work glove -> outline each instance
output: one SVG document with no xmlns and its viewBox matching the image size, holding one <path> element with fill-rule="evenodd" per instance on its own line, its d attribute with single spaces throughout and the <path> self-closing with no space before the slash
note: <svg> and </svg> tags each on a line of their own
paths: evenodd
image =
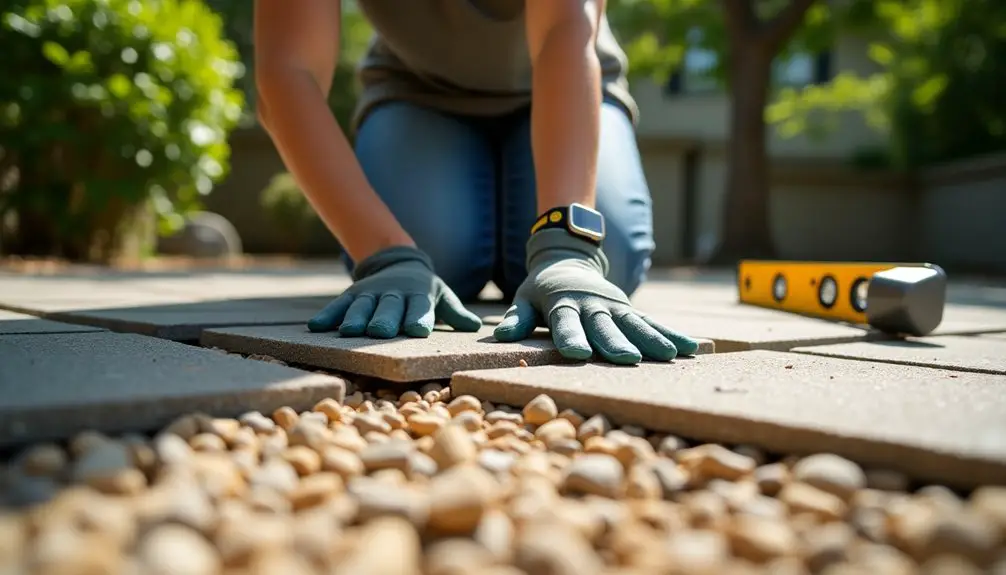
<svg viewBox="0 0 1006 575">
<path fill-rule="evenodd" d="M 575 360 L 587 360 L 596 351 L 603 359 L 615 364 L 635 365 L 645 357 L 652 360 L 669 361 L 679 355 L 693 355 L 699 346 L 695 340 L 666 328 L 633 308 L 626 294 L 607 280 L 608 261 L 600 246 L 573 236 L 561 229 L 546 229 L 533 234 L 527 243 L 527 262 L 528 276 L 518 289 L 512 305 L 494 331 L 495 338 L 505 343 L 528 338 L 538 326 L 545 324 L 549 327 L 553 341 L 562 356 Z"/>
<path fill-rule="evenodd" d="M 432 262 L 426 254 L 415 248 L 402 246 L 388 248 L 372 255 L 357 264 L 352 274 L 354 282 L 346 291 L 330 303 L 307 323 L 311 332 L 326 332 L 338 329 L 340 335 L 350 337 L 367 335 L 373 338 L 390 339 L 403 333 L 409 336 L 424 338 L 431 334 L 436 320 L 441 320 L 456 330 L 470 332 L 478 330 L 483 325 L 479 317 L 464 307 L 457 295 L 434 273 Z"/>
</svg>

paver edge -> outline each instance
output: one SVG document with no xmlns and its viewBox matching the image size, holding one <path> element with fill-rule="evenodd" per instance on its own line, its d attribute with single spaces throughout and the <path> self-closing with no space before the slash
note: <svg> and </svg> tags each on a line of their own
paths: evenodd
<svg viewBox="0 0 1006 575">
<path fill-rule="evenodd" d="M 543 392 L 550 395 L 560 410 L 568 408 L 578 411 L 588 417 L 595 414 L 580 397 L 602 399 L 605 406 L 603 413 L 614 425 L 636 424 L 655 431 L 690 437 L 700 441 L 733 444 L 750 444 L 776 453 L 807 454 L 828 451 L 844 456 L 868 466 L 898 469 L 923 480 L 939 482 L 966 488 L 983 483 L 1006 484 L 1006 460 L 999 461 L 886 440 L 869 439 L 819 430 L 803 426 L 788 426 L 762 418 L 747 418 L 690 407 L 667 405 L 649 408 L 666 412 L 671 415 L 655 419 L 673 424 L 658 424 L 637 415 L 641 406 L 639 402 L 615 397 L 578 394 L 575 390 L 543 389 L 530 384 L 508 381 L 506 385 L 490 381 L 494 371 L 511 371 L 515 368 L 456 372 L 450 382 L 452 392 L 458 395 L 470 394 L 488 401 L 521 406 Z M 967 466 L 967 473 L 944 473 L 942 469 Z"/>
</svg>

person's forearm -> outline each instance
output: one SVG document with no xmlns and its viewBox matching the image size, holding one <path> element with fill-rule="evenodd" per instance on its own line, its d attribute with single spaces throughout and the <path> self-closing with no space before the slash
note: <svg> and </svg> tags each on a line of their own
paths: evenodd
<svg viewBox="0 0 1006 575">
<path fill-rule="evenodd" d="M 354 261 L 359 261 L 384 248 L 399 245 L 415 246 L 413 242 L 369 184 L 344 133 L 331 112 L 322 93 L 308 72 L 287 68 L 275 68 L 268 71 L 267 78 L 258 78 L 259 100 L 263 122 L 284 162 L 325 224 Z"/>
<path fill-rule="evenodd" d="M 578 203 L 594 208 L 599 134 L 601 95 L 600 68 L 589 26 L 570 25 L 553 30 L 534 63 L 532 86 L 532 113 L 531 122 L 532 144 L 536 177 L 538 212 L 542 213 L 550 208 Z"/>
</svg>

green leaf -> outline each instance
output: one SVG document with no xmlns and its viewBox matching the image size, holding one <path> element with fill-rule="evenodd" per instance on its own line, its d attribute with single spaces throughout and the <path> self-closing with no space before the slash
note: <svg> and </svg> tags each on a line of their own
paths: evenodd
<svg viewBox="0 0 1006 575">
<path fill-rule="evenodd" d="M 70 58 L 70 56 L 66 49 L 61 45 L 55 42 L 47 41 L 42 44 L 42 53 L 49 61 L 61 67 L 67 64 Z"/>
</svg>

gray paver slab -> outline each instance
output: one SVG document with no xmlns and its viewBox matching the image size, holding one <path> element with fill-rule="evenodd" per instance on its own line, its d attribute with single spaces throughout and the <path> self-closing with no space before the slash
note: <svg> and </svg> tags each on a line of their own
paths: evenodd
<svg viewBox="0 0 1006 575">
<path fill-rule="evenodd" d="M 4 310 L 0 310 L 0 335 L 17 335 L 63 333 L 73 333 L 105 331 L 101 328 L 70 324 L 48 320 L 29 315 Z"/>
<path fill-rule="evenodd" d="M 666 365 L 646 364 L 635 367 L 616 367 L 594 364 L 572 367 L 549 366 L 472 371 L 455 374 L 451 382 L 453 394 L 471 394 L 491 402 L 521 405 L 543 392 L 553 397 L 561 409 L 571 408 L 586 414 L 605 413 L 615 424 L 634 424 L 703 441 L 754 444 L 779 453 L 835 452 L 870 466 L 896 468 L 924 480 L 964 485 L 1006 482 L 1006 382 L 1001 376 L 957 372 L 760 350 L 727 354 L 704 355 Z"/>
<path fill-rule="evenodd" d="M 672 329 L 696 338 L 714 340 L 716 353 L 764 349 L 782 351 L 805 345 L 835 343 L 887 337 L 880 333 L 857 327 L 811 318 L 800 317 L 772 320 L 737 317 L 708 313 L 704 310 L 686 311 L 672 311 L 661 309 L 650 312 L 650 316 Z"/>
<path fill-rule="evenodd" d="M 633 298 L 633 303 L 641 309 L 655 314 L 698 313 L 705 315 L 738 319 L 759 319 L 775 321 L 800 320 L 807 319 L 795 314 L 739 303 L 736 290 L 733 286 L 684 284 L 676 284 L 669 282 L 651 282 L 640 289 Z M 1006 307 L 991 305 L 972 305 L 947 302 L 945 306 L 943 321 L 931 335 L 966 335 L 993 332 L 1006 332 Z"/>
<path fill-rule="evenodd" d="M 297 323 L 303 325 L 329 301 L 329 297 L 295 297 L 291 298 L 277 298 L 190 302 L 162 305 L 63 311 L 50 313 L 48 317 L 65 321 L 100 326 L 116 331 L 137 333 L 179 341 L 198 341 L 202 330 L 211 327 L 290 324 Z"/>
<path fill-rule="evenodd" d="M 547 331 L 541 328 L 530 338 L 522 342 L 501 343 L 492 338 L 493 325 L 484 325 L 478 333 L 457 332 L 447 328 L 437 328 L 429 338 L 412 338 L 402 337 L 391 340 L 377 340 L 370 338 L 340 338 L 337 333 L 312 333 L 303 325 L 241 327 L 204 330 L 201 344 L 236 352 L 264 354 L 286 361 L 400 382 L 446 379 L 457 371 L 517 366 L 522 359 L 529 365 L 568 363 L 556 350 Z M 699 353 L 712 353 L 712 342 L 702 341 Z"/>
<path fill-rule="evenodd" d="M 835 357 L 957 370 L 1006 375 L 1006 341 L 974 336 L 936 336 L 921 338 L 907 338 L 903 340 L 860 342 L 795 348 L 792 352 Z"/>
<path fill-rule="evenodd" d="M 180 414 L 198 411 L 232 417 L 246 410 L 272 410 L 284 404 L 304 410 L 323 398 L 339 394 L 344 382 L 340 378 L 228 355 L 214 351 L 139 335 L 106 332 L 39 336 L 7 336 L 0 338 L 0 435 L 0 445 L 6 446 L 29 441 L 65 438 L 83 429 L 97 429 L 112 433 L 158 429 Z"/>
</svg>

